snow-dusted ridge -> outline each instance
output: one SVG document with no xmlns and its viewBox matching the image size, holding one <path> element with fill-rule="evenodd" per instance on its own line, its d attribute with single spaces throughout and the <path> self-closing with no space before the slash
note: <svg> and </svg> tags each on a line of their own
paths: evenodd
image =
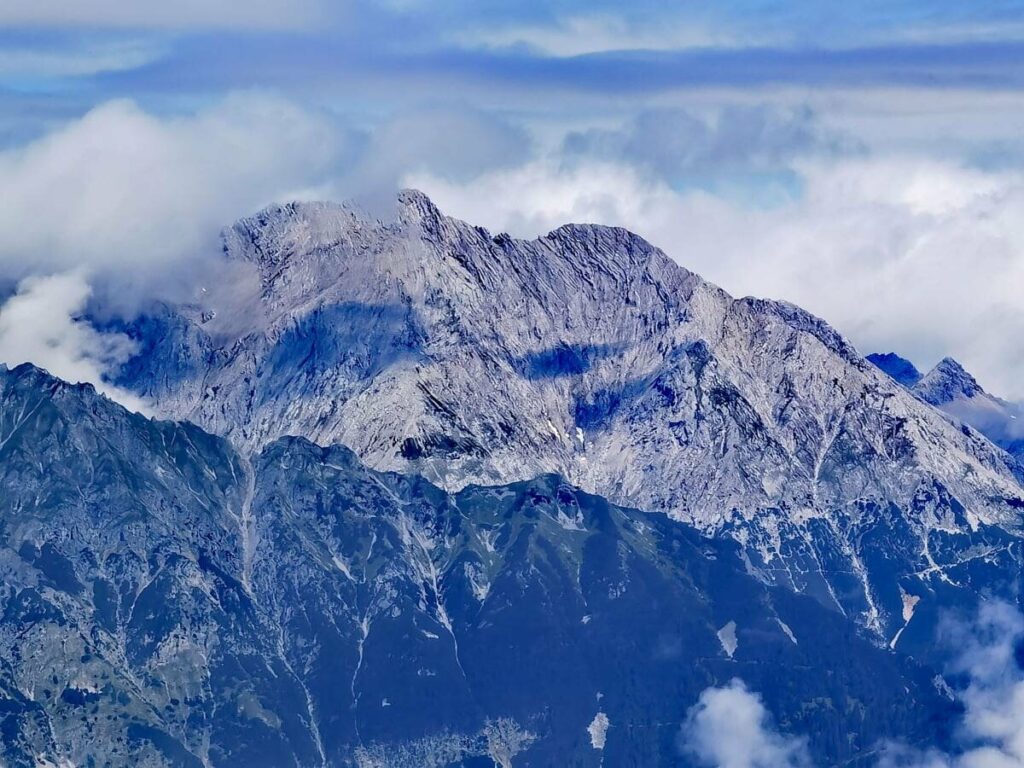
<svg viewBox="0 0 1024 768">
<path fill-rule="evenodd" d="M 709 533 L 724 532 L 749 545 L 753 567 L 767 578 L 814 592 L 874 628 L 902 625 L 899 591 L 885 595 L 858 543 L 884 517 L 895 515 L 907 529 L 907 573 L 930 569 L 929 531 L 973 533 L 990 525 L 1016 529 L 1024 493 L 1015 476 L 1016 462 L 977 433 L 961 429 L 872 366 L 826 322 L 784 302 L 735 298 L 680 266 L 663 252 L 625 229 L 571 224 L 531 241 L 497 235 L 444 215 L 420 192 L 404 191 L 393 221 L 380 221 L 350 205 L 299 203 L 270 207 L 224 231 L 226 256 L 258 270 L 261 296 L 253 308 L 253 330 L 229 341 L 221 341 L 202 313 L 173 309 L 137 332 L 155 338 L 149 359 L 137 361 L 121 383 L 150 398 L 164 415 L 191 420 L 252 452 L 282 435 L 299 434 L 321 444 L 344 443 L 376 469 L 415 471 L 452 490 L 470 483 L 503 483 L 555 472 L 591 492 L 694 523 Z M 834 583 L 831 570 L 853 573 L 859 598 Z M 685 261 L 685 243 L 667 244 L 676 257 Z"/>
</svg>

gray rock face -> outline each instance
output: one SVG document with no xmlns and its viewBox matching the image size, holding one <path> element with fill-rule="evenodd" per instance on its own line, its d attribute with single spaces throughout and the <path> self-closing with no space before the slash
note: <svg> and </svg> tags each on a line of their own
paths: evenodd
<svg viewBox="0 0 1024 768">
<path fill-rule="evenodd" d="M 271 208 L 226 230 L 224 251 L 258 271 L 262 294 L 249 310 L 252 330 L 225 341 L 208 315 L 177 307 L 130 330 L 154 353 L 134 362 L 119 383 L 151 398 L 163 415 L 193 421 L 251 453 L 283 435 L 300 435 L 322 445 L 344 443 L 375 469 L 418 472 L 451 491 L 472 483 L 506 483 L 556 472 L 587 491 L 692 523 L 709 534 L 729 534 L 744 544 L 763 578 L 806 591 L 858 619 L 887 640 L 904 625 L 897 577 L 924 588 L 948 567 L 931 555 L 930 536 L 952 530 L 968 539 L 984 528 L 1017 529 L 1022 493 L 1015 461 L 977 433 L 963 430 L 868 363 L 828 324 L 787 303 L 732 297 L 671 261 L 663 252 L 623 229 L 570 224 L 534 241 L 514 240 L 444 216 L 419 192 L 400 195 L 398 221 L 384 224 L 341 204 L 295 204 Z M 861 544 L 882 515 L 898 520 L 907 540 L 894 572 L 872 572 Z"/>
<path fill-rule="evenodd" d="M 470 486 L 452 495 L 418 477 L 374 472 L 343 447 L 321 448 L 299 438 L 278 439 L 250 459 L 192 425 L 153 421 L 128 413 L 86 387 L 64 384 L 29 366 L 0 371 L 0 724 L 4 765 L 220 766 L 538 766 L 659 765 L 679 762 L 678 726 L 703 689 L 742 674 L 780 722 L 809 737 L 819 764 L 853 764 L 881 738 L 928 743 L 952 712 L 928 668 L 865 641 L 840 614 L 748 575 L 733 543 L 711 540 L 663 516 L 618 507 L 549 476 L 501 487 Z"/>
</svg>

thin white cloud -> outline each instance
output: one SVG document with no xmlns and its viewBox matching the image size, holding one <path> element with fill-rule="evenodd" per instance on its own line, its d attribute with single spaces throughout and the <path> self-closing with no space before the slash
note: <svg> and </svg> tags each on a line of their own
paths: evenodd
<svg viewBox="0 0 1024 768">
<path fill-rule="evenodd" d="M 559 57 L 568 57 L 602 52 L 636 50 L 660 51 L 710 47 L 730 47 L 754 42 L 749 36 L 741 40 L 723 28 L 716 29 L 690 21 L 669 20 L 639 25 L 616 15 L 597 13 L 571 15 L 546 24 L 499 26 L 492 25 L 459 32 L 455 37 L 455 41 L 468 47 L 507 48 L 523 46 L 542 54 Z"/>
<path fill-rule="evenodd" d="M 810 762 L 805 739 L 785 735 L 777 732 L 760 697 L 747 689 L 742 680 L 734 679 L 727 686 L 707 688 L 689 713 L 680 733 L 680 748 L 709 768 L 809 768 Z"/>
<path fill-rule="evenodd" d="M 174 3 L 157 0 L 135 0 L 131 2 L 116 0 L 5 0 L 0 6 L 0 25 L 32 25 L 62 27 L 199 28 L 205 27 L 247 29 L 298 29 L 311 27 L 327 17 L 331 7 L 325 0 L 252 0 L 241 5 L 231 0 L 178 0 Z"/>
<path fill-rule="evenodd" d="M 0 47 L 0 79 L 79 77 L 105 73 L 131 70 L 153 62 L 164 54 L 164 47 L 153 42 L 133 39 L 85 42 L 59 48 L 47 48 L 6 46 Z"/>
</svg>

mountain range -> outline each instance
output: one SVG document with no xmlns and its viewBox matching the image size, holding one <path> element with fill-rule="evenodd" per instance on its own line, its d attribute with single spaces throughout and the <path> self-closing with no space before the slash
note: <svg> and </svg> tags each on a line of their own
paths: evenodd
<svg viewBox="0 0 1024 768">
<path fill-rule="evenodd" d="M 351 204 L 299 203 L 272 206 L 223 231 L 223 257 L 251 278 L 226 307 L 209 300 L 154 306 L 138 317 L 96 324 L 131 337 L 139 350 L 111 382 L 146 400 L 157 419 L 131 413 L 82 385 L 66 384 L 29 365 L 0 372 L 0 522 L 4 527 L 0 690 L 8 764 L 475 766 L 688 765 L 679 727 L 702 690 L 738 677 L 759 692 L 780 728 L 806 734 L 817 764 L 873 765 L 872 749 L 887 739 L 941 747 L 958 713 L 935 632 L 948 612 L 971 612 L 983 598 L 1020 599 L 1024 470 L 1013 450 L 961 410 L 990 400 L 949 362 L 923 377 L 894 356 L 865 359 L 828 323 L 788 303 L 731 296 L 625 229 L 571 224 L 527 242 L 446 217 L 420 192 L 404 191 L 392 216 L 376 217 Z M 685 261 L 685 244 L 669 244 L 675 258 Z"/>
<path fill-rule="evenodd" d="M 626 229 L 570 224 L 532 242 L 496 235 L 444 215 L 421 192 L 401 192 L 394 218 L 381 221 L 350 205 L 312 203 L 272 207 L 224 231 L 225 258 L 254 271 L 259 291 L 245 312 L 250 328 L 220 333 L 216 307 L 168 306 L 123 328 L 143 350 L 115 383 L 151 401 L 160 417 L 189 420 L 250 453 L 285 435 L 299 435 L 321 445 L 344 444 L 375 470 L 414 472 L 453 492 L 471 483 L 504 484 L 554 472 L 587 492 L 688 523 L 710 535 L 733 537 L 762 579 L 811 595 L 890 643 L 904 627 L 904 594 L 918 597 L 921 632 L 929 636 L 937 573 L 947 585 L 973 580 L 973 568 L 998 569 L 1011 581 L 1017 562 L 997 532 L 1018 530 L 1023 499 L 1020 464 L 976 431 L 965 430 L 879 371 L 825 322 L 787 303 L 729 296 Z M 884 554 L 874 553 L 873 537 L 885 529 Z"/>
</svg>

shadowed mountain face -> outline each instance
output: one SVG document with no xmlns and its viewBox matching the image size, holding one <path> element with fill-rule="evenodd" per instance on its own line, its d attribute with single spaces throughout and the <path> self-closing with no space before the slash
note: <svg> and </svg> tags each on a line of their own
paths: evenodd
<svg viewBox="0 0 1024 768">
<path fill-rule="evenodd" d="M 514 240 L 444 216 L 420 193 L 401 194 L 395 222 L 380 222 L 343 205 L 297 204 L 270 208 L 224 232 L 224 252 L 259 276 L 260 293 L 245 311 L 249 329 L 226 337 L 214 312 L 187 307 L 166 308 L 126 328 L 144 349 L 118 383 L 152 399 L 161 415 L 193 421 L 251 454 L 289 433 L 323 445 L 343 443 L 374 469 L 416 472 L 453 492 L 471 483 L 506 484 L 553 472 L 589 492 L 691 523 L 705 532 L 737 539 L 762 580 L 813 595 L 828 608 L 846 614 L 889 644 L 906 625 L 904 594 L 916 596 L 922 632 L 939 607 L 936 585 L 954 584 L 974 595 L 981 587 L 974 569 L 1014 573 L 1019 551 L 1011 546 L 1024 500 L 1017 462 L 976 432 L 962 429 L 868 363 L 826 323 L 786 303 L 734 298 L 677 265 L 661 251 L 623 229 L 569 225 L 533 241 Z"/>
<path fill-rule="evenodd" d="M 898 383 L 906 387 L 911 388 L 921 380 L 922 374 L 910 361 L 894 353 L 871 353 L 865 359 L 875 365 Z"/>
<path fill-rule="evenodd" d="M 375 472 L 342 447 L 321 448 L 299 438 L 281 438 L 246 460 L 225 441 L 185 424 L 152 421 L 129 413 L 86 388 L 62 383 L 29 366 L 0 371 L 0 562 L 4 575 L 0 603 L 0 699 L 5 763 L 222 766 L 684 765 L 678 742 L 680 723 L 703 689 L 739 676 L 759 692 L 783 729 L 811 734 L 811 749 L 820 764 L 852 763 L 884 737 L 933 743 L 952 711 L 929 669 L 869 642 L 839 613 L 747 574 L 734 542 L 707 539 L 686 524 L 608 503 L 548 474 L 528 482 L 447 492 L 418 477 Z M 609 723 L 597 747 L 588 726 Z"/>
</svg>

